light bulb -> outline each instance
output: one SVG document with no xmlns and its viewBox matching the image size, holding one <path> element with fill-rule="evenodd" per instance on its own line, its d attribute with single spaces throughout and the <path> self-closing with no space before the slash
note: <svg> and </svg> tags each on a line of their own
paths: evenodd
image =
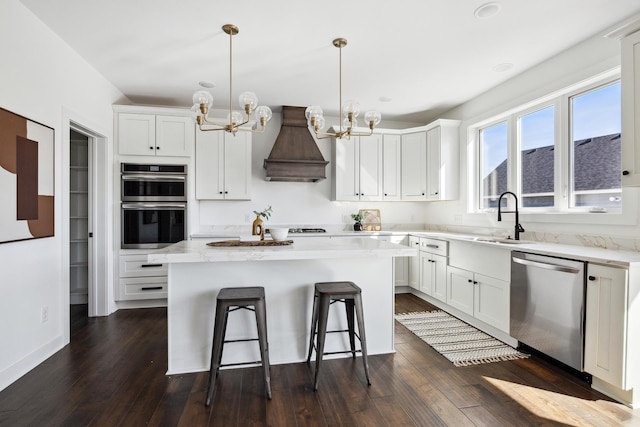
<svg viewBox="0 0 640 427">
<path fill-rule="evenodd" d="M 259 106 L 256 110 L 256 116 L 262 121 L 263 118 L 267 123 L 272 117 L 272 112 L 270 108 L 266 106 L 262 105 L 264 106 Z"/>
<path fill-rule="evenodd" d="M 375 111 L 368 111 L 365 115 L 365 120 L 371 129 L 380 123 L 381 119 L 381 115 L 379 112 Z"/>
<path fill-rule="evenodd" d="M 353 118 L 351 122 L 349 119 L 350 118 L 344 118 L 343 121 L 343 128 L 349 129 L 350 128 L 355 128 L 358 126 L 357 119 Z"/>
<path fill-rule="evenodd" d="M 246 110 L 246 106 L 250 106 L 251 110 L 252 110 L 256 108 L 258 104 L 258 99 L 255 93 L 247 91 L 248 92 L 243 92 L 239 97 L 239 103 L 240 107 Z"/>
<path fill-rule="evenodd" d="M 242 123 L 243 117 L 241 113 L 237 111 L 233 111 L 232 113 L 227 115 L 227 120 L 228 118 L 229 123 L 235 126 L 241 123 Z"/>
<path fill-rule="evenodd" d="M 202 104 L 206 104 L 207 108 L 211 107 L 213 100 L 213 98 L 211 94 L 207 91 L 198 91 L 194 93 L 193 98 L 193 103 L 196 104 L 200 105 Z"/>
<path fill-rule="evenodd" d="M 321 107 L 319 106 L 314 105 L 306 108 L 305 113 L 307 120 L 309 120 L 313 117 L 322 117 L 323 115 L 323 111 Z"/>
<path fill-rule="evenodd" d="M 317 132 L 323 129 L 325 125 L 325 121 L 324 117 L 320 116 L 315 119 L 315 122 L 313 127 L 316 132 Z"/>
<path fill-rule="evenodd" d="M 352 113 L 354 118 L 358 116 L 360 107 L 358 102 L 353 100 L 347 100 L 343 105 L 343 112 L 345 117 L 349 117 L 349 113 Z"/>
</svg>

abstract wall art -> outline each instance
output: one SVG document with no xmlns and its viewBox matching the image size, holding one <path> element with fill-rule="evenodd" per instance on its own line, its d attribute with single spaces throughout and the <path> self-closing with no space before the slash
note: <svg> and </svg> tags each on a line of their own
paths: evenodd
<svg viewBox="0 0 640 427">
<path fill-rule="evenodd" d="M 39 238 L 54 236 L 54 129 L 33 121 L 4 109 L 0 108 L 0 243 Z"/>
</svg>

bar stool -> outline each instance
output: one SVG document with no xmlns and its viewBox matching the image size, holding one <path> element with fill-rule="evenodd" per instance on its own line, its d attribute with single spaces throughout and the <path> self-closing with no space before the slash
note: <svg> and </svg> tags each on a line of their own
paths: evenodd
<svg viewBox="0 0 640 427">
<path fill-rule="evenodd" d="M 267 397 L 271 400 L 270 371 L 266 319 L 265 296 L 264 287 L 230 287 L 220 289 L 217 298 L 209 381 L 209 385 L 205 405 L 210 406 L 215 387 L 215 383 L 220 367 L 225 366 L 255 364 L 261 364 L 263 368 L 264 378 Z M 225 340 L 227 322 L 229 313 L 240 309 L 254 311 L 256 319 L 258 338 L 231 340 Z M 228 342 L 242 342 L 244 341 L 258 341 L 261 355 L 261 361 L 227 364 L 221 364 L 223 345 Z"/>
<path fill-rule="evenodd" d="M 316 353 L 316 363 L 314 383 L 314 390 L 318 389 L 318 376 L 323 355 L 346 353 L 351 353 L 354 359 L 357 352 L 362 353 L 365 373 L 368 385 L 371 385 L 367 356 L 366 341 L 361 293 L 361 289 L 352 282 L 320 282 L 315 284 L 315 288 L 310 337 L 309 348 L 307 363 L 310 363 L 312 352 L 315 347 Z M 327 326 L 329 307 L 336 302 L 343 302 L 345 305 L 348 329 L 344 330 L 327 331 Z M 350 350 L 330 352 L 324 352 L 325 339 L 326 333 L 334 333 L 337 332 L 349 332 Z M 359 335 L 354 332 L 354 310 L 357 321 Z M 355 340 L 356 336 L 360 342 L 360 350 L 355 350 Z M 317 335 L 317 344 L 313 341 Z"/>
</svg>

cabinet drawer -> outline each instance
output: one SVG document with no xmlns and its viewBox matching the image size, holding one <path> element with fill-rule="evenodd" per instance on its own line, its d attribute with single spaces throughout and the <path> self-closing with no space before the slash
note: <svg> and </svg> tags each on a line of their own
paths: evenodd
<svg viewBox="0 0 640 427">
<path fill-rule="evenodd" d="M 119 257 L 119 277 L 133 277 L 162 276 L 166 277 L 168 273 L 168 269 L 167 264 L 153 263 L 148 262 L 146 253 L 142 255 L 124 255 Z"/>
<path fill-rule="evenodd" d="M 119 300 L 131 300 L 154 299 L 162 299 L 167 298 L 167 277 L 146 277 L 144 278 L 124 278 L 119 280 Z"/>
<path fill-rule="evenodd" d="M 446 257 L 448 253 L 448 242 L 446 241 L 429 238 L 420 237 L 420 251 L 425 252 Z"/>
</svg>

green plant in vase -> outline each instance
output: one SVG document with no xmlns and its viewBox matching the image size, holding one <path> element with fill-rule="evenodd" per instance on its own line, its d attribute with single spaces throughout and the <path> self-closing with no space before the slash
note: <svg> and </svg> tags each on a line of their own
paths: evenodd
<svg viewBox="0 0 640 427">
<path fill-rule="evenodd" d="M 272 213 L 272 209 L 271 205 L 261 211 L 253 211 L 254 214 L 256 214 L 256 218 L 253 222 L 252 227 L 252 235 L 259 235 L 262 241 L 264 239 L 264 223 L 261 217 L 265 218 L 265 221 L 269 219 Z"/>
<path fill-rule="evenodd" d="M 358 213 L 352 214 L 351 215 L 352 218 L 355 222 L 353 226 L 354 231 L 362 231 L 362 222 L 366 215 L 367 215 L 367 211 L 359 211 Z"/>
</svg>

